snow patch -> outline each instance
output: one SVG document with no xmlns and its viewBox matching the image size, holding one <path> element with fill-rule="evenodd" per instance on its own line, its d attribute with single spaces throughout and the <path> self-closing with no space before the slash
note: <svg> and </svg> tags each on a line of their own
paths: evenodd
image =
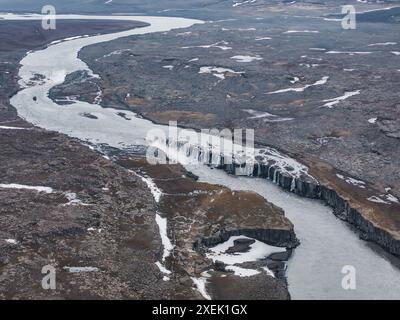
<svg viewBox="0 0 400 320">
<path fill-rule="evenodd" d="M 319 31 L 313 30 L 287 30 L 289 31 L 285 31 L 284 34 L 300 33 L 319 33 Z"/>
<path fill-rule="evenodd" d="M 239 31 L 255 31 L 258 29 L 254 28 L 239 28 L 235 30 Z"/>
<path fill-rule="evenodd" d="M 256 2 L 256 0 L 247 0 L 245 1 L 240 2 L 236 2 L 231 6 L 233 7 L 237 7 L 241 6 L 245 4 L 250 4 Z"/>
<path fill-rule="evenodd" d="M 237 266 L 227 266 L 225 269 L 229 271 L 233 271 L 236 276 L 243 277 L 248 277 L 256 275 L 261 273 L 261 272 L 257 270 L 251 269 L 242 268 Z"/>
<path fill-rule="evenodd" d="M 382 194 L 378 196 L 372 196 L 367 199 L 369 201 L 381 204 L 388 204 L 395 203 L 399 204 L 400 202 L 400 200 L 396 197 L 393 195 L 389 193 L 385 194 Z M 390 192 L 390 189 L 389 190 Z"/>
<path fill-rule="evenodd" d="M 321 85 L 326 84 L 329 78 L 328 76 L 324 76 L 321 80 L 316 81 L 315 83 L 311 84 L 301 87 L 295 88 L 291 88 L 283 89 L 271 92 L 266 93 L 268 94 L 284 93 L 289 92 L 302 92 L 308 88 L 313 86 L 317 86 Z"/>
<path fill-rule="evenodd" d="M 135 172 L 131 170 L 128 171 L 130 172 L 141 178 L 142 181 L 146 183 L 147 186 L 150 190 L 153 196 L 154 200 L 158 203 L 160 200 L 163 193 L 157 186 L 151 178 L 140 175 Z"/>
<path fill-rule="evenodd" d="M 315 64 L 305 63 L 300 63 L 299 66 L 307 67 L 308 68 L 312 68 L 317 67 L 320 65 L 318 64 L 317 64 L 313 63 Z"/>
<path fill-rule="evenodd" d="M 65 196 L 69 202 L 62 205 L 65 206 L 72 206 L 76 205 L 87 206 L 91 206 L 88 204 L 83 203 L 80 199 L 77 198 L 77 194 L 72 192 L 68 192 L 64 194 Z"/>
<path fill-rule="evenodd" d="M 269 37 L 259 37 L 254 40 L 256 41 L 270 40 L 273 38 Z"/>
<path fill-rule="evenodd" d="M 239 62 L 244 63 L 249 63 L 249 62 L 262 60 L 264 59 L 259 56 L 257 54 L 257 56 L 239 55 L 235 55 L 237 56 L 232 56 L 231 59 L 233 59 Z"/>
<path fill-rule="evenodd" d="M 387 200 L 391 202 L 398 203 L 400 203 L 398 198 L 394 196 L 391 194 L 387 194 L 386 197 Z"/>
<path fill-rule="evenodd" d="M 132 50 L 129 49 L 123 49 L 119 50 L 116 50 L 104 55 L 100 58 L 95 59 L 95 61 L 99 61 L 101 59 L 109 57 L 115 55 L 120 55 L 124 53 L 124 52 L 128 52 Z"/>
<path fill-rule="evenodd" d="M 330 99 L 323 100 L 323 102 L 326 102 L 322 107 L 332 108 L 337 104 L 349 98 L 350 97 L 360 94 L 360 90 L 356 90 L 356 91 L 349 92 L 345 92 L 345 94 L 339 97 L 334 98 Z"/>
<path fill-rule="evenodd" d="M 370 47 L 373 46 L 383 46 L 394 45 L 398 44 L 395 42 L 386 42 L 382 43 L 375 43 L 367 45 Z"/>
<path fill-rule="evenodd" d="M 0 129 L 7 130 L 31 130 L 31 128 L 16 127 L 4 126 L 0 126 Z"/>
<path fill-rule="evenodd" d="M 100 271 L 99 268 L 95 267 L 70 267 L 66 266 L 62 268 L 70 273 L 77 273 L 92 272 L 96 272 Z"/>
<path fill-rule="evenodd" d="M 167 274 L 171 274 L 171 271 L 165 268 L 161 263 L 157 261 L 155 264 L 156 264 L 156 265 L 162 273 Z"/>
<path fill-rule="evenodd" d="M 196 287 L 198 292 L 202 295 L 204 299 L 209 300 L 211 300 L 211 296 L 207 293 L 206 287 L 207 281 L 207 276 L 203 276 L 198 278 L 194 277 L 191 277 L 192 280 Z"/>
<path fill-rule="evenodd" d="M 357 55 L 367 55 L 372 53 L 373 52 L 369 52 L 353 51 L 329 51 L 325 53 L 330 54 L 340 54 Z"/>
<path fill-rule="evenodd" d="M 375 203 L 385 204 L 389 204 L 388 202 L 384 200 L 377 196 L 372 196 L 368 198 L 367 199 L 367 200 Z"/>
<path fill-rule="evenodd" d="M 159 228 L 161 238 L 164 249 L 162 259 L 163 263 L 165 260 L 170 254 L 174 247 L 168 237 L 167 232 L 167 219 L 161 217 L 157 212 L 156 217 L 156 222 Z"/>
<path fill-rule="evenodd" d="M 214 43 L 210 45 L 204 45 L 194 46 L 190 46 L 180 47 L 183 49 L 200 48 L 217 48 L 223 50 L 223 51 L 230 50 L 233 48 L 228 46 L 229 43 L 225 41 L 219 41 L 221 42 Z"/>
<path fill-rule="evenodd" d="M 259 111 L 251 109 L 244 109 L 242 110 L 248 113 L 252 116 L 247 119 L 264 119 L 265 122 L 279 122 L 295 120 L 292 118 L 288 118 L 280 117 L 276 115 L 271 114 L 271 113 Z"/>
<path fill-rule="evenodd" d="M 9 189 L 20 189 L 33 190 L 39 192 L 43 192 L 48 194 L 53 192 L 53 189 L 49 187 L 37 186 L 32 186 L 17 184 L 0 184 L 0 188 Z"/>
<path fill-rule="evenodd" d="M 297 77 L 293 77 L 292 80 L 289 81 L 293 84 L 297 83 L 300 79 Z"/>
<path fill-rule="evenodd" d="M 241 75 L 245 72 L 238 72 L 228 68 L 216 67 L 209 66 L 205 66 L 200 68 L 199 74 L 211 74 L 216 77 L 222 80 L 226 79 L 225 78 L 225 74 L 228 73 Z"/>
<path fill-rule="evenodd" d="M 214 261 L 220 261 L 228 265 L 238 264 L 250 261 L 256 261 L 269 256 L 274 253 L 284 252 L 287 250 L 284 248 L 271 246 L 266 244 L 262 242 L 248 237 L 242 236 L 231 236 L 227 241 L 216 246 L 210 249 L 211 252 L 206 254 L 207 258 L 208 258 Z M 229 248 L 234 246 L 234 241 L 238 239 L 244 239 L 255 240 L 255 242 L 250 245 L 250 249 L 248 252 L 234 253 L 236 254 L 225 253 Z"/>
<path fill-rule="evenodd" d="M 9 244 L 16 245 L 18 244 L 18 241 L 14 239 L 5 239 L 5 242 Z"/>
<path fill-rule="evenodd" d="M 233 271 L 235 275 L 242 277 L 248 277 L 256 275 L 260 273 L 260 271 L 252 269 L 243 268 L 236 265 L 246 262 L 256 261 L 267 257 L 274 253 L 285 252 L 285 248 L 271 246 L 257 240 L 244 236 L 232 236 L 227 241 L 216 246 L 210 249 L 211 253 L 206 254 L 207 258 L 212 259 L 214 262 L 219 261 L 227 265 L 225 269 L 229 271 Z M 255 242 L 249 245 L 249 252 L 225 253 L 228 249 L 234 246 L 234 241 L 238 239 L 244 239 L 255 240 Z M 273 272 L 266 267 L 263 267 L 267 274 L 274 277 Z"/>
<path fill-rule="evenodd" d="M 355 179 L 350 177 L 346 177 L 340 174 L 336 174 L 337 177 L 349 184 L 356 186 L 360 188 L 366 188 L 365 185 L 366 183 L 363 181 Z"/>
<path fill-rule="evenodd" d="M 192 35 L 192 32 L 188 31 L 188 32 L 177 33 L 176 36 L 188 36 Z"/>
</svg>

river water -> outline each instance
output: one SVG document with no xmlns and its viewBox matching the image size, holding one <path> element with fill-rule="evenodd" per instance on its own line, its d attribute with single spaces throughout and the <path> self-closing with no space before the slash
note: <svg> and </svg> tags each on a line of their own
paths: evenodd
<svg viewBox="0 0 400 320">
<path fill-rule="evenodd" d="M 335 217 L 331 209 L 316 201 L 302 198 L 284 191 L 269 181 L 262 179 L 228 176 L 225 172 L 203 166 L 189 166 L 190 170 L 199 176 L 202 181 L 220 184 L 236 190 L 250 190 L 258 193 L 269 201 L 284 209 L 287 216 L 295 225 L 295 231 L 301 242 L 290 261 L 287 272 L 290 292 L 293 299 L 400 299 L 400 271 L 390 261 L 370 248 L 366 242 L 359 240 L 346 224 Z M 119 110 L 109 108 L 105 109 L 98 105 L 77 101 L 70 105 L 59 106 L 48 97 L 49 89 L 64 82 L 65 76 L 75 71 L 84 70 L 95 76 L 84 62 L 78 59 L 78 52 L 86 46 L 123 37 L 156 32 L 166 32 L 173 29 L 189 27 L 203 21 L 179 18 L 138 16 L 88 16 L 69 15 L 57 17 L 61 19 L 91 19 L 130 20 L 147 22 L 151 26 L 111 34 L 79 38 L 53 44 L 42 50 L 31 52 L 22 60 L 19 73 L 21 89 L 10 101 L 21 117 L 38 126 L 50 130 L 54 130 L 92 143 L 105 144 L 119 148 L 146 144 L 145 137 L 149 130 L 156 128 L 165 131 L 165 127 L 137 117 L 135 113 L 123 110 L 129 121 L 118 115 Z M 345 275 L 341 271 L 344 266 L 354 266 L 356 290 L 346 290 L 342 289 L 342 280 Z M 12 20 L 41 19 L 41 16 L 32 15 L 28 16 L 0 15 L 0 18 Z M 85 112 L 97 116 L 96 120 L 82 116 Z"/>
</svg>

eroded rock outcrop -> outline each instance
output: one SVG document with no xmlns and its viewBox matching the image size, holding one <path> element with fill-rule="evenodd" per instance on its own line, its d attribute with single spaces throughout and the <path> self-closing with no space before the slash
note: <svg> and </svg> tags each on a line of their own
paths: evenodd
<svg viewBox="0 0 400 320">
<path fill-rule="evenodd" d="M 168 258 L 166 264 L 167 268 L 172 271 L 172 276 L 176 278 L 195 277 L 203 277 L 215 298 L 228 299 L 234 297 L 238 299 L 243 296 L 238 288 L 246 284 L 251 287 L 254 280 L 227 274 L 223 264 L 215 264 L 207 258 L 208 248 L 224 242 L 234 236 L 243 236 L 258 240 L 269 245 L 291 249 L 297 246 L 298 242 L 291 223 L 284 215 L 283 211 L 253 192 L 233 191 L 225 187 L 196 182 L 194 178 L 179 165 L 149 165 L 145 159 L 134 159 L 130 157 L 120 158 L 118 163 L 127 168 L 134 168 L 139 169 L 139 174 L 147 174 L 163 192 L 159 205 L 159 213 L 167 219 L 168 235 L 174 245 L 173 253 Z M 276 279 L 269 274 L 263 271 L 262 267 L 267 265 L 272 261 L 261 261 L 255 268 L 261 270 L 257 273 L 262 282 L 257 284 L 266 290 L 257 289 L 253 291 L 249 289 L 247 298 L 279 299 L 285 299 L 289 297 L 283 275 Z M 232 282 L 231 288 L 237 287 L 238 290 L 229 293 L 218 286 L 223 284 L 218 278 L 228 276 Z"/>
<path fill-rule="evenodd" d="M 302 161 L 307 165 L 305 170 L 299 171 L 292 175 L 288 167 L 282 168 L 276 161 L 263 157 L 256 157 L 257 162 L 251 163 L 240 162 L 233 158 L 227 165 L 223 156 L 215 154 L 213 150 L 207 151 L 200 149 L 192 151 L 196 148 L 187 148 L 186 143 L 174 143 L 168 140 L 167 145 L 175 148 L 185 150 L 187 156 L 192 157 L 207 165 L 221 169 L 229 174 L 264 178 L 269 180 L 286 190 L 304 197 L 322 200 L 333 209 L 334 214 L 354 226 L 364 240 L 375 242 L 392 254 L 400 256 L 400 220 L 399 216 L 400 206 L 398 199 L 386 191 L 385 197 L 389 197 L 390 202 L 379 198 L 374 200 L 379 191 L 376 187 L 363 181 L 351 178 L 346 180 L 337 170 L 328 164 L 311 157 L 303 158 Z"/>
</svg>

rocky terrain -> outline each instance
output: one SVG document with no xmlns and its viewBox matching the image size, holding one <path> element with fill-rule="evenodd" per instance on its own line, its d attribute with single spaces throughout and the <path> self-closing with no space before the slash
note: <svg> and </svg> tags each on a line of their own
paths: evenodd
<svg viewBox="0 0 400 320">
<path fill-rule="evenodd" d="M 125 160 L 122 167 L 100 156 L 88 148 L 55 133 L 48 133 L 38 129 L 32 128 L 24 130 L 2 130 L 1 141 L 3 151 L 1 155 L 2 170 L 1 199 L 1 271 L 0 290 L 2 298 L 11 299 L 52 298 L 75 299 L 97 298 L 120 299 L 177 299 L 201 298 L 194 290 L 191 278 L 213 268 L 212 263 L 201 254 L 207 251 L 203 246 L 222 242 L 232 235 L 247 235 L 271 244 L 292 247 L 297 244 L 292 226 L 284 217 L 281 211 L 267 203 L 261 198 L 251 194 L 241 194 L 233 195 L 231 191 L 213 185 L 197 184 L 191 177 L 182 178 L 182 169 L 176 168 L 171 172 L 160 167 L 156 183 L 169 192 L 158 209 L 145 183 L 134 173 L 127 174 L 126 168 L 143 171 L 143 167 L 133 162 Z M 162 243 L 154 215 L 159 210 L 165 213 L 168 220 L 169 237 L 175 240 L 173 254 L 167 265 L 174 272 L 171 281 L 166 281 L 155 263 L 162 255 Z M 284 273 L 278 281 L 264 273 L 254 285 L 257 298 L 270 299 L 289 298 L 284 283 Z M 57 270 L 57 290 L 44 291 L 41 287 L 41 267 L 52 264 Z M 223 209 L 224 201 L 240 203 L 236 215 Z M 71 268 L 95 268 L 92 272 L 72 272 Z M 25 189 L 28 185 L 50 189 L 41 192 Z M 230 276 L 233 284 L 247 282 L 239 277 Z M 252 297 L 250 291 L 244 297 L 239 289 L 236 298 Z M 212 286 L 218 290 L 218 285 L 213 283 L 220 277 L 213 275 Z M 187 225 L 192 220 L 193 229 L 188 233 Z M 271 267 L 280 273 L 279 264 Z M 228 298 L 222 292 L 215 297 Z M 217 215 L 218 221 L 212 219 L 212 214 Z M 173 198 L 173 204 L 169 203 L 169 198 Z M 178 206 L 183 213 L 177 212 Z M 272 261 L 264 263 L 271 265 Z"/>
<path fill-rule="evenodd" d="M 280 14 L 256 11 L 252 17 L 244 17 L 240 20 L 216 22 L 193 27 L 190 31 L 134 37 L 88 47 L 81 52 L 81 57 L 102 75 L 103 95 L 103 107 L 116 106 L 129 108 L 157 122 L 166 123 L 172 119 L 183 125 L 200 128 L 217 127 L 221 128 L 233 126 L 256 129 L 256 140 L 261 144 L 272 145 L 289 152 L 314 155 L 361 180 L 376 182 L 393 188 L 393 193 L 398 194 L 397 158 L 395 153 L 398 142 L 396 138 L 398 113 L 396 85 L 399 79 L 396 34 L 388 30 L 399 28 L 397 24 L 362 23 L 355 31 L 342 30 L 339 22 L 322 22 L 317 18 L 322 13 L 318 9 L 308 7 L 301 9 L 289 7 Z M 252 61 L 243 63 L 237 56 L 249 56 Z M 315 15 L 315 19 L 304 16 L 306 10 Z M 352 92 L 352 96 L 341 97 L 347 92 Z M 303 18 L 294 15 L 303 12 Z M 338 152 L 342 153 L 340 157 L 333 157 Z M 379 63 L 385 58 L 385 66 Z"/>
<path fill-rule="evenodd" d="M 22 189 L 0 188 L 1 206 L 1 269 L 0 294 L 3 299 L 61 298 L 65 299 L 104 298 L 114 299 L 129 298 L 158 298 L 168 296 L 168 288 L 154 263 L 162 247 L 157 227 L 154 221 L 155 204 L 144 183 L 139 179 L 93 152 L 88 148 L 55 133 L 49 133 L 36 129 L 18 131 L 14 130 L 2 131 L 1 137 L 2 153 L 2 184 L 16 184 L 32 186 L 44 186 L 52 189 L 49 193 Z M 41 286 L 41 268 L 46 265 L 53 265 L 57 271 L 57 290 L 44 291 Z M 68 267 L 90 267 L 97 269 L 92 272 L 70 273 Z"/>
<path fill-rule="evenodd" d="M 335 215 L 355 226 L 363 239 L 375 242 L 391 253 L 400 255 L 399 118 L 397 83 L 399 79 L 398 9 L 360 13 L 356 30 L 343 30 L 338 19 L 342 1 L 316 3 L 312 1 L 285 2 L 277 1 L 166 1 L 158 4 L 115 0 L 109 6 L 95 1 L 86 3 L 81 9 L 85 12 L 115 12 L 115 5 L 123 12 L 139 9 L 147 13 L 201 18 L 207 22 L 187 30 L 130 37 L 86 47 L 79 55 L 100 78 L 94 78 L 81 71 L 68 75 L 65 82 L 51 90 L 50 97 L 65 108 L 76 99 L 119 110 L 122 118 L 128 109 L 159 124 L 174 120 L 182 126 L 194 128 L 254 128 L 258 147 L 271 146 L 305 164 L 318 183 L 291 179 L 268 165 L 255 167 L 252 175 L 270 179 L 287 190 L 308 197 L 321 199 L 334 208 Z M 47 132 L 21 120 L 7 100 L 18 90 L 17 80 L 18 63 L 27 51 L 40 48 L 54 40 L 78 35 L 140 27 L 142 23 L 60 21 L 56 30 L 45 33 L 36 22 L 0 22 L 3 45 L 0 51 L 0 142 L 2 146 L 0 179 L 0 298 L 8 299 L 290 299 L 285 278 L 286 263 L 298 243 L 292 224 L 282 210 L 255 193 L 234 191 L 221 186 L 197 182 L 196 176 L 177 165 L 148 165 L 140 148 L 135 153 L 90 145 L 54 132 Z M 57 269 L 57 289 L 46 291 L 41 288 L 41 268 L 50 264 Z M 388 7 L 394 4 L 358 3 L 354 1 L 360 11 Z M 76 2 L 62 6 L 64 12 L 76 12 Z M 261 257 L 245 259 L 261 249 L 266 253 Z M 236 167 L 223 167 L 228 173 L 235 173 Z M 95 122 L 97 116 L 82 114 Z"/>
<path fill-rule="evenodd" d="M 272 146 L 297 159 L 309 167 L 324 189 L 333 190 L 340 195 L 340 200 L 330 201 L 319 188 L 307 196 L 321 198 L 334 207 L 337 215 L 355 224 L 365 239 L 376 241 L 392 253 L 399 254 L 399 209 L 400 185 L 398 148 L 399 112 L 397 84 L 400 76 L 398 69 L 399 43 L 396 35 L 399 27 L 397 9 L 360 14 L 356 30 L 343 30 L 340 23 L 329 17 L 340 10 L 338 3 L 315 4 L 301 3 L 290 5 L 257 2 L 242 6 L 225 19 L 196 26 L 185 32 L 180 31 L 132 37 L 87 47 L 79 55 L 96 73 L 101 74 L 102 106 L 132 110 L 155 122 L 164 123 L 176 119 L 180 125 L 195 128 L 254 128 L 258 146 Z M 66 91 L 75 84 L 72 79 L 52 92 L 57 99 L 57 90 Z M 349 218 L 347 207 L 356 210 L 362 219 Z M 376 5 L 358 5 L 359 12 L 376 9 Z M 373 236 L 380 230 L 385 232 L 385 236 Z M 89 95 L 85 90 L 80 99 Z M 391 19 L 384 19 L 389 11 Z"/>
<path fill-rule="evenodd" d="M 298 245 L 293 226 L 284 216 L 283 211 L 252 192 L 233 192 L 227 188 L 196 182 L 195 177 L 179 166 L 150 166 L 138 155 L 127 155 L 109 150 L 115 161 L 76 140 L 54 132 L 47 132 L 20 119 L 7 100 L 18 89 L 17 80 L 18 61 L 27 50 L 38 48 L 51 41 L 85 32 L 98 32 L 102 30 L 124 29 L 127 25 L 70 22 L 63 24 L 51 35 L 41 32 L 33 22 L 22 23 L 0 22 L 9 30 L 2 35 L 3 39 L 13 38 L 16 42 L 0 51 L 2 67 L 0 125 L 1 162 L 0 202 L 0 299 L 203 299 L 209 296 L 215 299 L 290 299 L 285 280 L 285 268 L 292 249 Z M 250 252 L 254 243 L 278 247 L 282 252 L 260 260 L 234 264 L 231 270 L 226 265 L 209 257 L 210 248 L 228 240 L 232 236 L 240 236 L 228 250 L 228 255 Z M 49 264 L 56 269 L 57 290 L 43 290 L 41 284 L 43 276 L 41 268 Z M 236 270 L 250 270 L 256 274 L 252 277 L 240 277 Z M 29 43 L 17 40 L 17 36 L 30 34 Z M 162 190 L 161 200 L 153 196 L 154 188 Z M 232 203 L 236 210 L 230 210 L 224 203 Z M 173 248 L 167 248 L 166 239 L 170 239 Z M 167 222 L 166 229 L 162 229 L 163 221 Z M 90 87 L 80 86 L 87 90 L 90 96 Z M 76 81 L 77 77 L 71 76 L 71 80 Z M 189 222 L 193 227 L 187 230 Z"/>
<path fill-rule="evenodd" d="M 151 178 L 161 191 L 161 198 L 159 204 L 159 211 L 167 220 L 168 237 L 173 240 L 175 247 L 172 254 L 167 258 L 166 267 L 173 272 L 175 277 L 193 275 L 202 276 L 209 280 L 207 287 L 211 287 L 214 299 L 246 299 L 250 297 L 257 299 L 277 299 L 288 298 L 284 285 L 286 264 L 292 249 L 299 245 L 294 233 L 292 224 L 285 218 L 282 210 L 267 202 L 260 196 L 251 192 L 235 192 L 223 187 L 198 182 L 179 165 L 149 165 L 145 159 L 141 158 L 122 157 L 116 162 L 127 168 L 135 168 L 139 173 Z M 249 269 L 257 275 L 257 279 L 250 277 L 241 278 L 238 274 L 227 274 L 224 263 L 220 262 L 216 259 L 215 264 L 210 264 L 209 259 L 205 259 L 209 248 L 225 242 L 232 236 L 242 236 L 253 239 L 274 246 L 288 248 L 287 252 L 258 261 L 235 263 L 234 267 Z M 229 249 L 231 254 L 248 251 L 254 240 L 241 247 L 237 244 Z M 220 279 L 228 276 L 231 288 L 227 289 Z M 272 271 L 279 280 L 271 278 L 269 274 L 263 271 L 265 267 Z M 249 287 L 245 292 L 241 290 L 242 286 Z"/>
</svg>

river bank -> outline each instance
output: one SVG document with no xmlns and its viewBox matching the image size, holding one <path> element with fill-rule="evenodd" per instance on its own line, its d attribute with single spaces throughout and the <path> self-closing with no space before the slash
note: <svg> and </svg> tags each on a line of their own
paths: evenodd
<svg viewBox="0 0 400 320">
<path fill-rule="evenodd" d="M 97 105 L 77 101 L 67 109 L 62 109 L 49 99 L 46 95 L 52 87 L 63 82 L 64 77 L 55 77 L 54 73 L 62 66 L 49 64 L 46 68 L 36 65 L 34 61 L 44 61 L 39 57 L 57 57 L 61 49 L 68 49 L 78 52 L 81 47 L 98 41 L 109 40 L 113 37 L 104 37 L 100 39 L 80 39 L 50 47 L 46 52 L 38 51 L 27 56 L 22 62 L 23 66 L 20 71 L 21 83 L 25 85 L 31 81 L 33 75 L 40 74 L 44 75 L 50 79 L 44 83 L 33 82 L 33 86 L 28 86 L 11 100 L 21 114 L 32 122 L 49 129 L 63 132 L 95 144 L 104 143 L 117 148 L 128 148 L 137 145 L 143 145 L 145 134 L 150 128 L 163 128 L 143 119 L 137 118 L 134 113 L 127 111 L 122 119 L 116 110 L 108 109 L 103 109 Z M 313 247 L 312 251 L 302 257 L 306 257 L 311 253 L 315 256 L 310 261 L 315 266 L 321 254 L 327 258 L 323 261 L 326 265 L 337 266 L 334 262 L 340 255 L 345 254 L 346 264 L 356 263 L 353 252 L 357 252 L 356 258 L 363 258 L 375 263 L 370 263 L 364 273 L 374 280 L 379 279 L 379 284 L 383 283 L 379 296 L 386 297 L 388 285 L 393 283 L 394 279 L 398 279 L 398 271 L 390 269 L 390 265 L 385 260 L 373 255 L 369 255 L 370 251 L 363 256 L 358 243 L 353 240 L 346 242 L 346 249 L 343 253 L 343 244 L 329 241 L 320 235 L 311 242 L 321 245 L 325 241 L 329 242 L 322 246 Z M 305 284 L 300 276 L 293 277 L 298 279 L 297 286 L 289 283 L 292 288 L 298 293 L 302 292 L 307 293 L 306 286 L 312 282 L 312 278 L 317 272 L 323 279 L 328 280 L 328 288 L 337 288 L 340 282 L 336 281 L 340 274 L 337 269 L 331 274 L 326 274 L 319 269 L 313 273 L 309 273 L 310 269 L 303 269 L 305 264 L 297 264 L 298 270 L 303 270 L 302 277 L 310 276 L 309 281 Z M 72 55 L 71 60 L 63 61 L 64 75 L 81 69 L 91 71 Z M 32 100 L 32 96 L 36 96 L 40 105 L 33 113 L 30 109 L 27 102 Z M 320 285 L 325 282 L 321 281 L 316 282 L 317 293 L 308 297 L 314 298 L 319 297 L 318 292 L 326 292 L 327 288 Z M 313 202 L 318 208 L 313 207 L 311 212 L 321 212 L 328 213 L 320 203 Z M 303 234 L 308 237 L 309 229 L 313 224 L 311 219 L 304 226 Z M 368 285 L 359 298 L 364 298 L 372 293 Z M 96 116 L 96 120 L 81 116 L 82 112 Z M 385 279 L 378 275 L 381 269 L 387 270 Z M 339 230 L 329 224 L 320 224 L 331 230 Z M 136 130 L 132 133 L 132 122 Z M 295 206 L 297 211 L 304 208 Z M 287 202 L 287 197 L 280 194 Z M 248 189 L 255 190 L 253 185 Z M 351 245 L 353 250 L 348 250 Z M 302 216 L 308 217 L 307 213 Z M 375 289 L 374 295 L 378 294 Z M 338 297 L 334 294 L 332 298 Z M 303 275 L 306 270 L 307 275 Z"/>
<path fill-rule="evenodd" d="M 211 237 L 216 241 L 215 231 L 200 232 L 195 227 L 188 238 L 186 231 L 183 246 L 174 239 L 173 258 L 168 264 L 161 263 L 166 249 L 165 237 L 173 239 L 182 223 L 173 208 L 163 205 L 163 211 L 170 214 L 164 235 L 162 230 L 165 213 L 160 213 L 158 204 L 149 191 L 147 181 L 135 172 L 142 169 L 138 164 L 129 166 L 129 170 L 111 162 L 108 156 L 96 152 L 92 146 L 82 146 L 80 142 L 60 134 L 35 127 L 19 118 L 12 107 L 7 107 L 8 113 L 0 112 L 3 151 L 2 168 L 6 173 L 2 178 L 0 189 L 2 218 L 2 249 L 0 289 L 2 299 L 46 299 L 50 298 L 79 299 L 205 299 L 205 295 L 199 284 L 211 281 L 210 295 L 216 299 L 288 299 L 289 295 L 285 283 L 284 271 L 278 262 L 264 261 L 274 272 L 279 273 L 279 279 L 274 278 L 261 268 L 263 264 L 255 266 L 261 270 L 255 279 L 243 278 L 230 271 L 225 271 L 221 264 L 218 271 L 212 271 L 213 263 L 202 254 L 197 256 L 191 252 L 194 242 L 201 243 Z M 254 218 L 258 215 L 257 230 L 268 237 L 268 230 L 274 228 L 290 237 L 276 240 L 276 235 L 268 240 L 271 244 L 292 247 L 297 243 L 291 225 L 283 216 L 281 211 L 253 195 L 249 200 L 241 199 L 240 204 L 253 209 Z M 189 177 L 179 193 L 182 198 L 187 193 L 187 211 L 201 208 L 201 203 L 195 207 L 188 205 L 196 195 L 185 189 L 196 190 L 201 187 L 205 191 L 197 196 L 201 202 L 208 198 L 207 192 L 211 193 L 209 203 L 203 210 L 217 214 L 223 211 L 218 201 L 212 201 L 213 195 L 221 193 L 228 201 L 233 196 L 228 189 L 197 183 Z M 53 292 L 40 289 L 41 268 L 46 265 L 54 266 L 57 277 L 57 287 Z M 230 216 L 224 226 L 228 232 L 223 237 L 244 227 L 250 236 L 253 226 L 243 220 Z M 169 179 L 181 179 L 184 172 L 178 172 Z M 210 271 L 210 280 L 201 277 L 203 271 Z M 172 203 L 182 208 L 185 202 L 181 199 Z M 28 106 L 36 105 L 31 96 L 26 102 Z M 166 175 L 169 171 L 162 167 L 157 174 Z M 162 187 L 173 192 L 173 183 Z M 198 223 L 199 228 L 205 228 L 207 223 Z M 225 291 L 227 280 L 231 290 Z M 213 229 L 219 225 L 215 221 Z M 236 196 L 246 197 L 245 193 Z M 249 249 L 240 247 L 243 252 Z"/>
</svg>

